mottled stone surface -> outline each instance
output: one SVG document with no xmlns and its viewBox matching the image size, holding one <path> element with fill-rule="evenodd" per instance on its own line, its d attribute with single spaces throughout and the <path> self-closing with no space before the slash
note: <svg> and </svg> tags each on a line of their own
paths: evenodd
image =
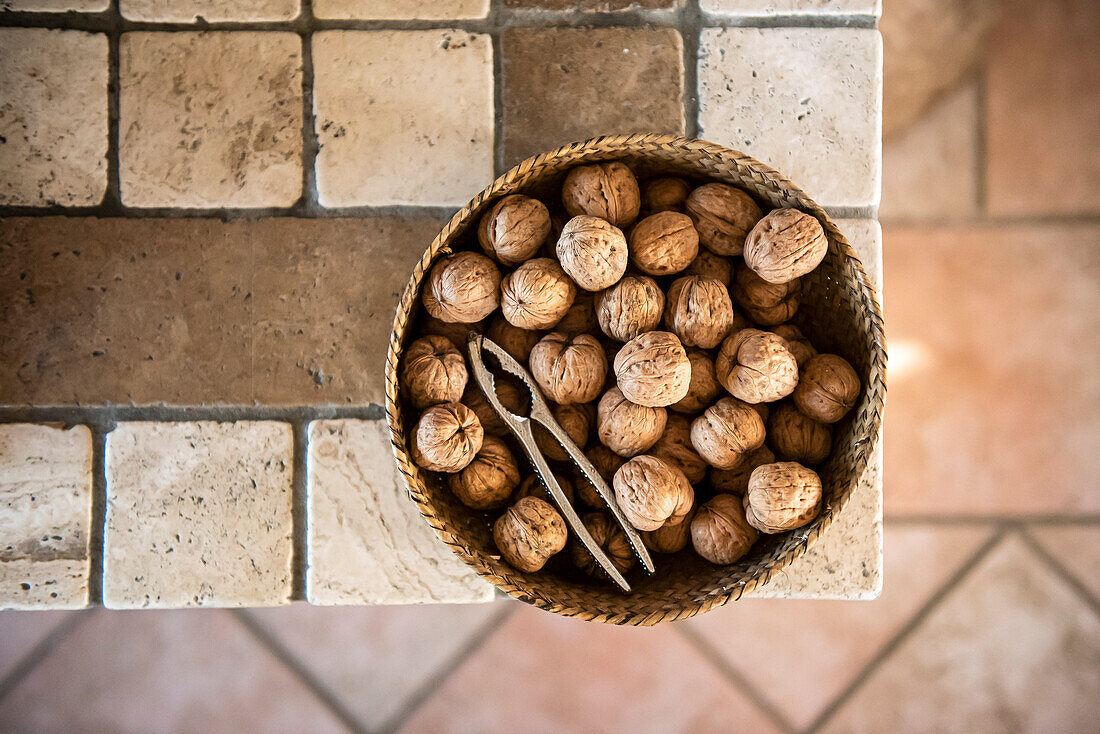
<svg viewBox="0 0 1100 734">
<path fill-rule="evenodd" d="M 302 72 L 301 39 L 294 33 L 224 32 L 127 33 L 122 35 L 120 57 L 120 184 L 123 203 L 130 206 L 200 208 L 290 206 L 300 197 L 302 182 Z"/>
<path fill-rule="evenodd" d="M 81 608 L 88 603 L 89 548 L 92 500 L 92 438 L 86 425 L 69 428 L 29 424 L 2 424 L 0 428 L 0 608 L 21 609 L 58 608 Z"/>
<path fill-rule="evenodd" d="M 723 16 L 764 17 L 778 15 L 873 15 L 877 17 L 882 11 L 882 0 L 700 0 L 701 9 L 705 12 Z"/>
<path fill-rule="evenodd" d="M 293 437 L 290 424 L 265 421 L 244 421 L 232 423 L 200 422 L 124 422 L 108 435 L 106 447 L 107 502 L 104 541 L 103 604 L 111 609 L 137 608 L 271 606 L 288 603 L 291 590 Z"/>
<path fill-rule="evenodd" d="M 132 20 L 158 22 L 191 22 L 199 18 L 212 22 L 225 21 L 276 21 L 294 19 L 299 13 L 301 0 L 120 0 L 120 10 L 123 17 Z"/>
<path fill-rule="evenodd" d="M 846 237 L 858 256 L 865 270 L 878 290 L 880 301 L 882 300 L 883 270 L 882 264 L 883 258 L 882 231 L 880 224 L 876 220 L 868 219 L 839 219 L 834 221 L 837 226 Z"/>
<path fill-rule="evenodd" d="M 590 12 L 611 12 L 633 10 L 666 9 L 683 4 L 682 0 L 582 0 L 578 2 L 574 0 L 502 0 L 505 7 L 518 9 L 575 10 Z"/>
<path fill-rule="evenodd" d="M 823 206 L 874 206 L 879 200 L 881 162 L 882 80 L 882 43 L 877 30 L 835 28 L 705 29 L 701 34 L 698 72 L 700 136 L 742 151 L 774 167 Z"/>
<path fill-rule="evenodd" d="M 110 4 L 109 0 L 0 0 L 0 10 L 35 12 L 64 12 L 68 11 L 87 12 L 94 12 L 106 10 Z"/>
<path fill-rule="evenodd" d="M 314 604 L 385 604 L 486 602 L 493 598 L 493 588 L 454 555 L 422 517 L 411 500 L 393 458 L 388 427 L 384 421 L 336 420 L 310 423 L 307 484 L 308 502 L 308 540 L 307 599 Z"/>
<path fill-rule="evenodd" d="M 0 151 L 0 205 L 29 206 L 92 206 L 101 202 L 107 184 L 107 38 L 105 34 L 25 28 L 0 28 Z"/>
<path fill-rule="evenodd" d="M 490 36 L 457 30 L 422 31 L 328 31 L 314 34 L 312 48 L 315 73 L 314 105 L 316 130 L 321 147 L 316 161 L 319 203 L 328 207 L 405 204 L 449 206 L 463 204 L 493 179 L 493 103 L 492 50 Z"/>
<path fill-rule="evenodd" d="M 483 18 L 488 14 L 490 0 L 314 0 L 312 8 L 315 16 L 319 18 L 334 19 L 426 19 L 437 20 L 472 18 Z"/>
</svg>

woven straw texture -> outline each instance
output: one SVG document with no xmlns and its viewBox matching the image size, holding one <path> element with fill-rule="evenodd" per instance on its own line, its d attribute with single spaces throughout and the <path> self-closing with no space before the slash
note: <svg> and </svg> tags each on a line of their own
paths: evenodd
<svg viewBox="0 0 1100 734">
<path fill-rule="evenodd" d="M 386 371 L 386 407 L 395 456 L 413 501 L 442 539 L 480 575 L 511 596 L 554 613 L 610 624 L 648 625 L 691 617 L 736 599 L 762 585 L 808 550 L 842 512 L 866 467 L 879 434 L 885 389 L 886 356 L 881 312 L 873 286 L 851 246 L 821 208 L 776 171 L 746 155 L 709 142 L 665 135 L 642 134 L 594 138 L 525 160 L 493 182 L 450 220 L 417 263 L 398 306 L 388 351 Z M 415 337 L 422 281 L 436 259 L 457 249 L 477 250 L 476 229 L 480 216 L 501 197 L 519 192 L 556 202 L 564 175 L 576 165 L 621 159 L 642 177 L 655 174 L 678 175 L 697 183 L 716 181 L 742 187 L 766 208 L 793 207 L 817 217 L 830 240 L 828 253 L 822 264 L 803 280 L 802 305 L 794 321 L 821 351 L 839 354 L 849 361 L 861 377 L 862 391 L 855 409 L 836 426 L 833 453 L 819 470 L 824 486 L 823 512 L 812 524 L 784 534 L 761 537 L 746 556 L 733 566 L 716 567 L 702 560 L 689 549 L 672 556 L 655 555 L 656 573 L 648 577 L 636 570 L 631 577 L 632 593 L 620 593 L 608 582 L 581 576 L 557 558 L 538 574 L 519 573 L 497 557 L 487 516 L 462 506 L 438 478 L 417 468 L 408 454 L 407 429 L 415 424 L 416 414 L 399 396 L 397 368 L 406 344 Z"/>
</svg>

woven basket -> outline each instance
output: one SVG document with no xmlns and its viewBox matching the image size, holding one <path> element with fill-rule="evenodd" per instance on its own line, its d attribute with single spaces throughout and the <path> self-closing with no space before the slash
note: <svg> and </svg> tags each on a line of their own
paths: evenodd
<svg viewBox="0 0 1100 734">
<path fill-rule="evenodd" d="M 641 134 L 595 138 L 528 159 L 501 176 L 460 210 L 441 231 L 418 262 L 399 302 L 389 346 L 386 370 L 386 407 L 395 456 L 413 501 L 444 542 L 485 579 L 517 599 L 558 614 L 607 623 L 645 625 L 691 617 L 734 600 L 764 584 L 813 545 L 843 511 L 872 454 L 879 431 L 885 391 L 885 352 L 881 313 L 873 285 L 847 240 L 818 205 L 774 170 L 741 153 L 708 142 L 665 135 Z M 817 217 L 829 239 L 828 255 L 817 269 L 803 279 L 802 305 L 794 320 L 820 350 L 841 355 L 851 363 L 861 377 L 862 391 L 857 407 L 836 426 L 832 455 L 819 470 L 824 486 L 823 512 L 811 525 L 780 535 L 762 535 L 748 555 L 732 566 L 715 567 L 688 550 L 672 556 L 655 555 L 656 574 L 634 573 L 631 594 L 620 593 L 610 583 L 573 573 L 567 562 L 552 563 L 535 575 L 518 572 L 498 558 L 487 517 L 460 504 L 438 478 L 417 468 L 407 453 L 407 427 L 415 423 L 416 415 L 399 397 L 397 366 L 419 315 L 421 283 L 436 258 L 462 248 L 478 250 L 476 229 L 480 216 L 504 195 L 521 193 L 556 202 L 565 173 L 575 165 L 621 159 L 642 177 L 655 174 L 677 175 L 696 182 L 715 181 L 741 186 L 766 207 L 793 207 Z"/>
</svg>

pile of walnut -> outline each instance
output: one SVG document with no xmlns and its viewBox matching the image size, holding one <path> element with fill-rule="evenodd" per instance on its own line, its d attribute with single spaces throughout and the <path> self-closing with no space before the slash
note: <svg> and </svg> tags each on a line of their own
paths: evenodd
<svg viewBox="0 0 1100 734">
<path fill-rule="evenodd" d="M 717 182 L 696 187 L 679 178 L 657 178 L 640 185 L 627 165 L 612 162 L 574 168 L 565 180 L 561 196 L 565 214 L 552 214 L 544 203 L 518 194 L 503 198 L 482 217 L 477 236 L 484 254 L 465 250 L 440 259 L 431 270 L 421 297 L 427 316 L 402 361 L 400 376 L 407 401 L 422 413 L 411 434 L 411 456 L 421 468 L 444 473 L 453 495 L 470 508 L 494 513 L 493 537 L 503 558 L 520 571 L 535 572 L 567 545 L 566 525 L 504 426 L 468 374 L 464 357 L 469 330 L 483 332 L 529 368 L 563 427 L 608 481 L 621 510 L 654 553 L 677 553 L 689 545 L 712 564 L 732 564 L 764 533 L 781 533 L 810 523 L 820 512 L 822 485 L 814 467 L 830 454 L 833 425 L 854 407 L 861 386 L 856 372 L 841 356 L 817 353 L 809 338 L 788 322 L 800 306 L 801 278 L 826 256 L 827 239 L 817 219 L 789 208 L 764 213 L 746 192 Z M 592 509 L 582 520 L 621 571 L 635 563 L 625 536 L 558 444 L 544 432 L 539 442 L 571 500 Z M 506 407 L 521 412 L 522 390 L 498 377 L 498 394 Z M 594 575 L 598 568 L 578 542 L 568 554 L 578 567 Z"/>
</svg>

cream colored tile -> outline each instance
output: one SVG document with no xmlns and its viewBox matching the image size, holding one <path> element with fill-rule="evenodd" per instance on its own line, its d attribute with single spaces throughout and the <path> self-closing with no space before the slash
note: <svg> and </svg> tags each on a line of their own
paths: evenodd
<svg viewBox="0 0 1100 734">
<path fill-rule="evenodd" d="M 84 12 L 94 12 L 106 10 L 110 7 L 110 0 L 4 0 L 0 5 L 0 9 L 18 12 L 65 12 L 69 11 Z"/>
<path fill-rule="evenodd" d="M 300 9 L 300 0 L 120 0 L 120 11 L 124 18 L 137 21 L 162 22 L 192 22 L 199 18 L 209 22 L 240 21 L 270 21 L 291 20 L 298 16 Z"/>
<path fill-rule="evenodd" d="M 700 4 L 702 11 L 720 16 L 737 17 L 766 17 L 778 15 L 873 15 L 877 17 L 882 11 L 882 0 L 701 0 Z"/>
</svg>

